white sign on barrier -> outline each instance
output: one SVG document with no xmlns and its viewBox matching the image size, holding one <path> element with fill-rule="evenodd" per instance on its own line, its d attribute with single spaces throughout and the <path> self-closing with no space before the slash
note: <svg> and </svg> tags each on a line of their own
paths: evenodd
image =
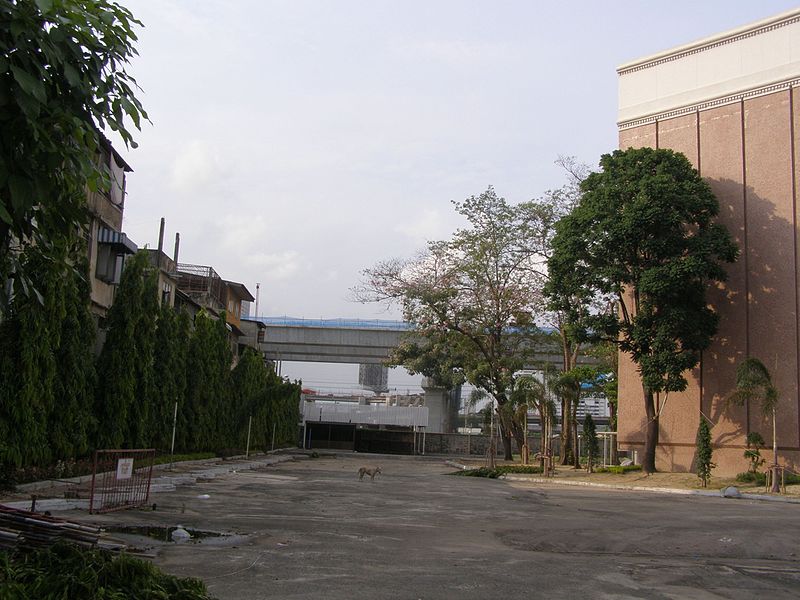
<svg viewBox="0 0 800 600">
<path fill-rule="evenodd" d="M 125 479 L 129 479 L 132 477 L 134 458 L 120 458 L 117 463 L 116 478 L 119 480 Z"/>
</svg>

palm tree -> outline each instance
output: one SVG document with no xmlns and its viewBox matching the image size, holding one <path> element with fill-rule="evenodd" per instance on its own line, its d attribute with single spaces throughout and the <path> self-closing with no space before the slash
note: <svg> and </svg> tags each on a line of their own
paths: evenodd
<svg viewBox="0 0 800 600">
<path fill-rule="evenodd" d="M 755 400 L 760 400 L 762 410 L 765 415 L 771 415 L 773 434 L 773 463 L 770 467 L 772 474 L 772 486 L 771 491 L 776 492 L 780 491 L 778 480 L 778 452 L 776 418 L 776 412 L 779 395 L 777 389 L 772 382 L 770 373 L 763 363 L 755 358 L 747 358 L 738 365 L 736 373 L 736 389 L 730 397 L 730 403 L 740 406 Z"/>
<path fill-rule="evenodd" d="M 539 412 L 542 431 L 540 454 L 540 461 L 544 467 L 545 457 L 549 455 L 550 428 L 555 411 L 555 405 L 551 396 L 548 392 L 546 383 L 532 376 L 526 375 L 518 378 L 515 383 L 515 387 L 511 397 L 512 403 L 520 413 L 524 410 L 524 418 L 527 447 L 527 412 L 529 408 L 534 408 Z M 526 459 L 522 464 L 527 464 Z"/>
</svg>

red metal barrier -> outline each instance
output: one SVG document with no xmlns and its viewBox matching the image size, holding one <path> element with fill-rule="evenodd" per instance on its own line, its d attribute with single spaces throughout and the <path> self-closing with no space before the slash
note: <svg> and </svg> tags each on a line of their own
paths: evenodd
<svg viewBox="0 0 800 600">
<path fill-rule="evenodd" d="M 108 512 L 141 506 L 148 502 L 155 454 L 155 449 L 133 449 L 129 450 L 99 450 L 95 451 L 89 509 L 90 513 Z"/>
</svg>

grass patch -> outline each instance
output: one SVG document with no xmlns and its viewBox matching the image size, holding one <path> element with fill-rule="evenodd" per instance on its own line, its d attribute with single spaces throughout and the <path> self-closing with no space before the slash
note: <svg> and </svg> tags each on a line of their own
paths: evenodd
<svg viewBox="0 0 800 600">
<path fill-rule="evenodd" d="M 34 598 L 42 600 L 55 600 L 77 598 L 112 600 L 149 600 L 173 598 L 183 600 L 213 600 L 202 581 L 191 578 L 182 579 L 164 573 L 147 561 L 135 558 L 125 554 L 115 555 L 106 551 L 86 549 L 60 542 L 50 548 L 31 551 L 0 552 L 0 587 L 3 598 Z"/>
<path fill-rule="evenodd" d="M 541 474 L 542 470 L 540 467 L 527 465 L 502 465 L 492 469 L 486 467 L 482 467 L 475 469 L 469 469 L 456 472 L 455 475 L 471 477 L 479 477 L 496 479 L 502 475 L 509 474 Z"/>
<path fill-rule="evenodd" d="M 642 470 L 641 465 L 614 465 L 616 466 L 601 467 L 594 469 L 594 472 L 599 473 L 608 473 L 621 475 L 630 472 L 637 472 Z"/>
<path fill-rule="evenodd" d="M 761 472 L 745 472 L 737 474 L 736 479 L 737 482 L 746 483 L 754 483 L 760 486 L 766 485 L 766 474 Z M 800 484 L 800 476 L 790 473 L 786 473 L 785 478 L 785 485 L 793 485 Z"/>
</svg>

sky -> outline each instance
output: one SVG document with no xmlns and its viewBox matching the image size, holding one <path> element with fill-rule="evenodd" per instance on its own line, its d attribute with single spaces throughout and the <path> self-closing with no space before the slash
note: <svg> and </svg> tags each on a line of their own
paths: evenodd
<svg viewBox="0 0 800 600">
<path fill-rule="evenodd" d="M 461 224 L 450 203 L 484 192 L 490 185 L 511 203 L 529 200 L 563 184 L 565 177 L 553 161 L 565 154 L 592 166 L 616 144 L 617 65 L 795 8 L 796 3 L 774 0 L 566 1 L 322 0 L 121 0 L 145 26 L 138 31 L 138 56 L 128 68 L 143 90 L 139 95 L 152 121 L 135 136 L 140 147 L 132 151 L 116 145 L 130 165 L 123 229 L 139 246 L 156 247 L 160 217 L 166 217 L 166 250 L 171 254 L 175 231 L 181 234 L 180 261 L 213 266 L 223 278 L 243 282 L 252 293 L 260 282 L 260 315 L 314 318 L 398 318 L 397 308 L 352 302 L 350 289 L 359 283 L 361 271 L 384 259 L 411 256 L 431 239 L 445 239 Z M 336 380 L 343 367 L 314 367 L 319 382 Z M 284 374 L 309 378 L 302 365 L 286 366 Z M 342 378 L 352 383 L 355 366 Z"/>
</svg>

